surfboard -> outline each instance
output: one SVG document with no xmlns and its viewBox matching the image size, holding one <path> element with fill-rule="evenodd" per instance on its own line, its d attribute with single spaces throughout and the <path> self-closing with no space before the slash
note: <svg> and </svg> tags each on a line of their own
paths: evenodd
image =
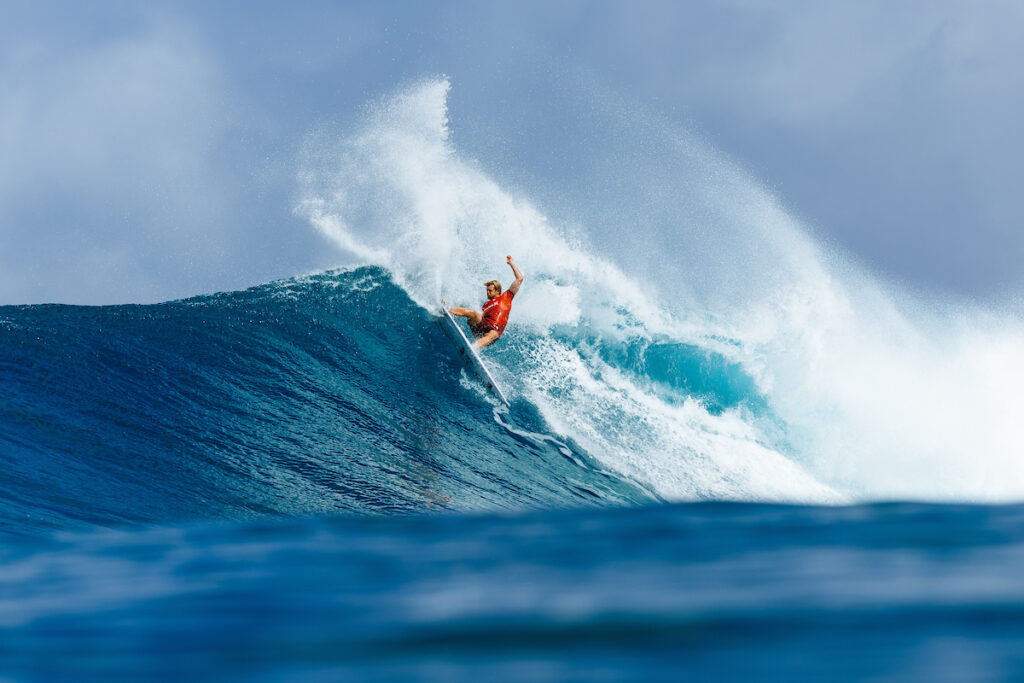
<svg viewBox="0 0 1024 683">
<path fill-rule="evenodd" d="M 453 316 L 449 312 L 446 304 L 442 300 L 440 323 L 446 335 L 456 346 L 466 362 L 477 376 L 507 407 L 511 404 L 484 363 L 475 346 L 468 338 Z"/>
</svg>

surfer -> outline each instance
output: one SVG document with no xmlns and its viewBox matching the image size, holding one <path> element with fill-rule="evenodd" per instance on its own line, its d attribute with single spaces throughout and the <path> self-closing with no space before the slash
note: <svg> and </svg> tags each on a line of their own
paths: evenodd
<svg viewBox="0 0 1024 683">
<path fill-rule="evenodd" d="M 506 327 L 513 297 L 517 294 L 524 278 L 510 254 L 506 259 L 513 272 L 515 279 L 506 292 L 502 293 L 502 287 L 499 281 L 492 280 L 485 283 L 487 300 L 482 307 L 482 313 L 472 309 L 460 307 L 450 307 L 449 312 L 453 315 L 467 318 L 471 330 L 477 340 L 476 346 L 480 348 L 490 345 L 500 337 Z"/>
</svg>

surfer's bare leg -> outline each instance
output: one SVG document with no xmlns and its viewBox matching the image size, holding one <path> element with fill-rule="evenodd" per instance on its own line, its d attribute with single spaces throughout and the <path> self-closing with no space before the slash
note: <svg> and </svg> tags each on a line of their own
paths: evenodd
<svg viewBox="0 0 1024 683">
<path fill-rule="evenodd" d="M 490 345 L 500 337 L 500 335 L 496 330 L 492 330 L 480 337 L 479 337 L 476 343 L 477 348 L 481 348 Z"/>
<path fill-rule="evenodd" d="M 471 326 L 479 325 L 482 320 L 482 316 L 481 313 L 475 310 L 461 307 L 452 307 L 448 310 L 452 315 L 466 318 Z"/>
</svg>

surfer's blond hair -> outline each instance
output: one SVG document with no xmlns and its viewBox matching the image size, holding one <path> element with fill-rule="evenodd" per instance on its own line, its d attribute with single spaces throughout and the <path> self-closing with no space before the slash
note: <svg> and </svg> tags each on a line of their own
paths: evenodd
<svg viewBox="0 0 1024 683">
<path fill-rule="evenodd" d="M 485 287 L 494 286 L 498 293 L 501 294 L 502 290 L 502 286 L 499 281 L 495 280 L 490 280 L 492 281 L 485 282 Z"/>
</svg>

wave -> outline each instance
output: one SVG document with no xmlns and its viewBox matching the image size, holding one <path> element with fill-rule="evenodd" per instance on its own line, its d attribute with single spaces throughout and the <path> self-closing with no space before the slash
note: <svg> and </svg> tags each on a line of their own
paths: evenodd
<svg viewBox="0 0 1024 683">
<path fill-rule="evenodd" d="M 82 307 L 52 305 L 0 308 L 0 466 L 0 517 L 12 533 L 88 525 L 144 524 L 196 519 L 351 512 L 368 515 L 436 510 L 491 510 L 702 500 L 776 501 L 827 504 L 897 498 L 994 501 L 1024 497 L 1023 434 L 1015 415 L 1024 328 L 1006 315 L 912 298 L 822 248 L 765 193 L 699 143 L 669 139 L 661 147 L 688 156 L 682 170 L 713 167 L 709 176 L 679 176 L 683 209 L 659 208 L 662 223 L 641 222 L 637 232 L 564 226 L 460 156 L 450 138 L 447 114 L 448 81 L 432 79 L 401 92 L 371 108 L 362 127 L 339 138 L 312 139 L 306 151 L 299 212 L 360 266 L 285 280 L 246 290 L 146 306 Z M 527 275 L 505 335 L 485 356 L 514 403 L 508 411 L 491 401 L 434 322 L 437 301 L 478 305 L 483 282 L 500 275 L 506 253 L 513 253 Z M 681 167 L 654 164 L 622 180 L 663 187 Z"/>
<path fill-rule="evenodd" d="M 4 471 L 0 510 L 7 531 L 29 533 L 32 529 L 168 522 L 191 519 L 335 513 L 379 514 L 443 510 L 488 510 L 636 503 L 653 499 L 643 488 L 606 471 L 576 444 L 544 435 L 541 417 L 527 407 L 518 406 L 514 417 L 502 416 L 467 373 L 433 317 L 414 304 L 381 268 L 360 268 L 277 282 L 248 290 L 145 306 L 83 307 L 53 305 L 0 308 L 3 329 L 0 380 L 0 457 Z"/>
</svg>

